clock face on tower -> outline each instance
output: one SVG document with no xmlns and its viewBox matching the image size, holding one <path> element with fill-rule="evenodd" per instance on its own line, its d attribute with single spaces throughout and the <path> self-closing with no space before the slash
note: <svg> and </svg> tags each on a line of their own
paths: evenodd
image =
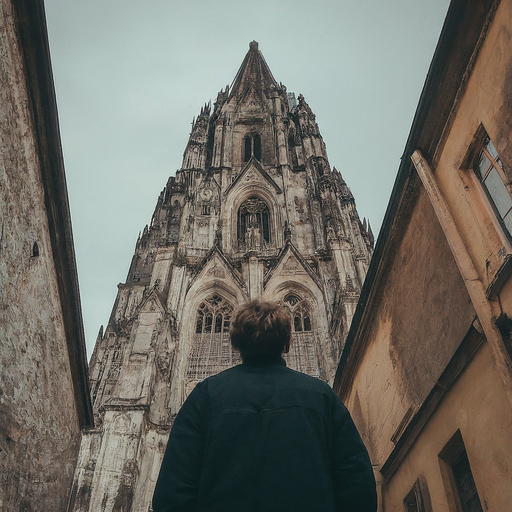
<svg viewBox="0 0 512 512">
<path fill-rule="evenodd" d="M 200 193 L 202 199 L 206 201 L 209 201 L 211 198 L 213 193 L 211 189 L 209 188 L 203 188 Z"/>
</svg>

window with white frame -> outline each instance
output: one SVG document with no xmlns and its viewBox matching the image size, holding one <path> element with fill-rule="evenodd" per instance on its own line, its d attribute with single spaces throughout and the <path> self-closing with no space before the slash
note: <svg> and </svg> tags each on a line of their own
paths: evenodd
<svg viewBox="0 0 512 512">
<path fill-rule="evenodd" d="M 482 147 L 475 164 L 474 170 L 489 198 L 503 227 L 509 236 L 512 236 L 512 197 L 506 185 L 508 180 L 503 170 L 503 166 L 497 151 L 488 135 L 484 140 Z"/>
</svg>

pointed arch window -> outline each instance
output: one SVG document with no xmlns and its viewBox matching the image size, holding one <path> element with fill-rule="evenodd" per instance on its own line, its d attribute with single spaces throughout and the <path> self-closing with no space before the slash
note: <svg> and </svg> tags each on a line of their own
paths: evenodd
<svg viewBox="0 0 512 512">
<path fill-rule="evenodd" d="M 307 302 L 303 301 L 296 295 L 290 294 L 285 299 L 285 303 L 287 303 L 292 311 L 293 325 L 293 332 L 309 332 L 312 330 L 309 309 Z"/>
<path fill-rule="evenodd" d="M 233 306 L 220 295 L 214 294 L 199 305 L 197 312 L 195 326 L 195 334 L 188 364 L 187 374 L 188 380 L 200 380 L 239 363 L 240 359 L 238 352 L 232 350 L 229 335 L 229 330 L 231 318 L 233 311 Z"/>
<path fill-rule="evenodd" d="M 259 162 L 261 159 L 261 139 L 259 134 L 252 134 L 246 136 L 244 140 L 244 162 L 248 162 L 253 155 Z"/>
<path fill-rule="evenodd" d="M 312 328 L 311 315 L 311 309 L 307 301 L 302 299 L 297 294 L 290 294 L 285 297 L 284 302 L 289 308 L 291 313 L 292 323 L 293 338 L 289 353 L 286 356 L 287 363 L 292 368 L 316 377 L 320 377 L 322 372 L 319 359 L 316 350 L 316 335 Z"/>
<path fill-rule="evenodd" d="M 260 248 L 266 243 L 270 243 L 271 238 L 270 227 L 269 209 L 265 202 L 256 197 L 252 197 L 243 202 L 238 211 L 238 224 L 237 235 L 239 246 L 251 249 L 256 249 Z"/>
</svg>

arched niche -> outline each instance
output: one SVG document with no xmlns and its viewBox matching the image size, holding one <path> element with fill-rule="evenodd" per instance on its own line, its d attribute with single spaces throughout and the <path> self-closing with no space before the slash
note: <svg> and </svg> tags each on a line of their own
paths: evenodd
<svg viewBox="0 0 512 512">
<path fill-rule="evenodd" d="M 269 209 L 267 204 L 256 196 L 252 196 L 245 200 L 238 209 L 237 216 L 237 241 L 238 249 L 255 250 L 260 250 L 271 244 L 270 214 Z"/>
<path fill-rule="evenodd" d="M 259 201 L 265 204 L 268 209 L 268 241 L 261 245 L 271 248 L 277 248 L 282 247 L 283 243 L 282 222 L 280 209 L 277 204 L 275 194 L 265 186 L 259 183 L 249 182 L 251 183 L 242 183 L 231 190 L 226 199 L 224 210 L 226 218 L 223 234 L 223 247 L 226 252 L 238 251 L 244 248 L 239 243 L 241 235 L 239 228 L 241 206 L 249 199 Z M 262 240 L 265 240 L 262 232 Z M 259 221 L 263 222 L 262 216 Z"/>
</svg>

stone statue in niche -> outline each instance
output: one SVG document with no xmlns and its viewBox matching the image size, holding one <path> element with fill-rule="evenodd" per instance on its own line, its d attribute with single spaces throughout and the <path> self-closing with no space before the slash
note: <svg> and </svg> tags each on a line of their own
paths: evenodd
<svg viewBox="0 0 512 512">
<path fill-rule="evenodd" d="M 252 249 L 258 249 L 261 245 L 261 228 L 258 222 L 258 216 L 254 212 L 250 212 L 247 218 L 247 223 L 245 235 L 245 243 L 247 248 Z"/>
<path fill-rule="evenodd" d="M 298 218 L 299 222 L 307 222 L 309 219 L 307 214 L 306 205 L 305 201 L 296 196 L 294 197 L 295 209 L 298 215 Z"/>
<path fill-rule="evenodd" d="M 266 243 L 270 243 L 269 216 L 269 211 L 266 203 L 255 197 L 251 197 L 240 206 L 238 214 L 238 244 L 248 250 L 256 250 L 260 248 Z"/>
</svg>

